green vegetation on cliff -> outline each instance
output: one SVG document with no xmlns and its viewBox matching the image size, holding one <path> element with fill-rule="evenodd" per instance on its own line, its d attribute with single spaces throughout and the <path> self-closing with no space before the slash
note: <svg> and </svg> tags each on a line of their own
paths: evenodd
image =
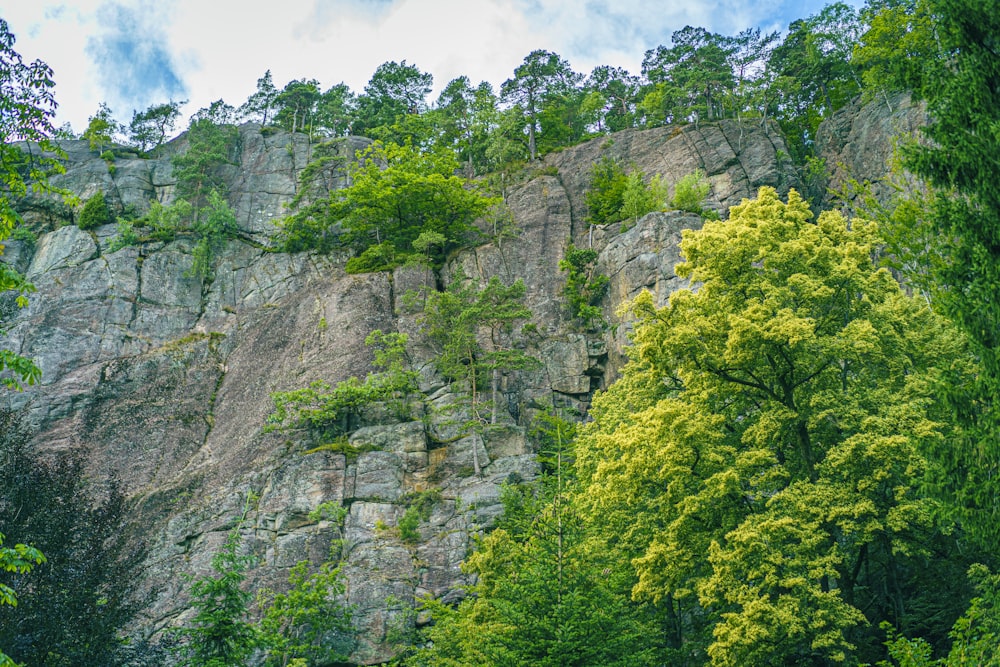
<svg viewBox="0 0 1000 667">
<path fill-rule="evenodd" d="M 683 239 L 677 275 L 698 287 L 675 291 L 662 309 L 645 293 L 630 304 L 637 319 L 621 380 L 596 396 L 583 427 L 550 417 L 532 437 L 542 475 L 528 483 L 512 471 L 503 490 L 504 513 L 464 563 L 474 582 L 461 602 L 425 601 L 431 619 L 398 658 L 412 665 L 939 665 L 995 663 L 998 631 L 997 521 L 1000 364 L 997 286 L 1000 281 L 997 16 L 996 0 L 873 0 L 861 11 L 839 2 L 792 24 L 784 37 L 751 29 L 731 37 L 688 26 L 645 55 L 640 76 L 602 65 L 586 77 L 553 51 L 532 51 L 499 90 L 458 77 L 431 103 L 432 76 L 405 61 L 382 64 L 360 95 L 303 78 L 276 89 L 268 71 L 239 112 L 221 100 L 191 119 L 185 151 L 172 158 L 179 198 L 121 226 L 114 245 L 194 237 L 193 275 L 211 281 L 217 252 L 238 230 L 223 188 L 239 152 L 237 114 L 261 122 L 263 132 L 298 131 L 311 159 L 280 237 L 285 251 L 349 249 L 348 273 L 387 271 L 409 263 L 433 269 L 435 287 L 417 296 L 419 334 L 432 363 L 420 374 L 408 363 L 406 334 L 373 332 L 374 371 L 365 377 L 275 393 L 271 426 L 303 431 L 315 451 L 357 453 L 346 437 L 379 413 L 430 430 L 434 416 L 410 405 L 424 380 L 442 390 L 459 422 L 455 438 L 472 440 L 471 471 L 485 478 L 476 438 L 501 425 L 504 391 L 536 367 L 525 282 L 442 276 L 461 252 L 484 238 L 477 224 L 501 201 L 479 186 L 508 195 L 511 176 L 542 155 L 610 131 L 731 120 L 733 143 L 748 123 L 779 122 L 799 165 L 810 156 L 820 121 L 858 96 L 892 106 L 891 92 L 908 88 L 927 101 L 929 142 L 903 146 L 903 164 L 927 189 L 876 223 L 827 211 L 817 216 L 793 189 L 784 201 L 769 187 Z M 135 609 L 128 584 L 138 580 L 121 558 L 124 499 L 113 485 L 98 499 L 85 487 L 81 457 L 40 462 L 14 448 L 2 458 L 0 646 L 30 664 L 119 664 L 126 660 L 119 637 Z M 292 567 L 288 592 L 265 594 L 262 623 L 253 622 L 238 529 L 191 588 L 195 617 L 182 634 L 187 664 L 244 664 L 256 648 L 269 664 L 322 664 L 346 658 L 331 638 L 350 634 L 338 564 Z M 47 145 L 52 107 L 50 73 L 42 63 L 24 66 L 1 19 L 0 59 L 6 67 L 1 151 L 0 241 L 18 222 L 11 202 L 44 176 L 36 161 L 12 145 L 23 138 Z M 606 158 L 595 163 L 585 200 L 591 223 L 631 222 L 668 204 L 660 179 Z M 598 252 L 569 245 L 560 265 L 567 279 L 561 294 L 585 344 L 600 342 L 608 280 L 597 271 Z M 419 552 L 422 527 L 441 498 L 431 489 L 395 504 L 407 506 L 390 534 L 378 519 L 375 530 L 409 555 Z M 172 102 L 134 116 L 129 139 L 144 152 L 162 143 L 178 109 Z M 676 183 L 670 206 L 704 216 L 709 181 L 699 169 Z M 117 124 L 103 104 L 83 136 L 111 162 Z M 37 382 L 38 367 L 11 351 L 0 351 L 4 383 Z M 879 262 L 887 247 L 925 298 L 909 296 Z M 79 226 L 89 229 L 111 221 L 102 192 L 85 203 Z M 352 161 L 337 142 L 350 131 L 375 140 Z M 0 264 L 0 287 L 24 297 L 32 286 Z M 523 172 L 560 177 L 553 165 Z"/>
</svg>

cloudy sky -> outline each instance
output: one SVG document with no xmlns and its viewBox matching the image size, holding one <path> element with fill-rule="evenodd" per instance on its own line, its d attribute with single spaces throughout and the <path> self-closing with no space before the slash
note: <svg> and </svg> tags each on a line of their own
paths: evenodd
<svg viewBox="0 0 1000 667">
<path fill-rule="evenodd" d="M 168 100 L 188 100 L 183 118 L 219 98 L 238 107 L 255 88 L 257 79 L 269 68 L 279 89 L 291 79 L 316 78 L 324 88 L 342 81 L 359 93 L 381 62 L 405 60 L 434 75 L 435 93 L 454 77 L 464 74 L 499 86 L 532 49 L 545 49 L 559 53 L 579 72 L 588 73 L 597 64 L 619 65 L 637 74 L 645 50 L 669 43 L 671 33 L 689 24 L 730 35 L 750 26 L 783 31 L 791 20 L 817 13 L 826 2 L 820 0 L 269 0 L 0 0 L 0 13 L 16 37 L 15 49 L 28 60 L 41 59 L 54 68 L 59 125 L 68 121 L 79 133 L 102 101 L 109 104 L 119 120 L 128 122 L 134 110 Z"/>
</svg>

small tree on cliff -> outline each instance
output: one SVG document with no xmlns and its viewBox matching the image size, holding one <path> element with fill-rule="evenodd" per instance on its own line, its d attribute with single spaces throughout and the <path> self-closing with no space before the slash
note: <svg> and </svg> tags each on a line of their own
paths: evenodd
<svg viewBox="0 0 1000 667">
<path fill-rule="evenodd" d="M 524 305 L 525 287 L 521 280 L 506 286 L 495 276 L 482 288 L 460 275 L 456 276 L 446 291 L 429 293 L 424 300 L 420 320 L 425 334 L 437 351 L 435 363 L 442 374 L 453 382 L 468 397 L 469 419 L 465 425 L 468 430 L 477 431 L 487 424 L 498 423 L 501 385 L 505 373 L 533 367 L 538 361 L 525 353 L 518 342 L 522 324 L 531 317 L 531 311 Z M 481 473 L 477 451 L 473 448 L 473 462 L 476 475 Z M 480 388 L 488 382 L 491 397 L 485 401 Z M 416 303 L 419 296 L 409 295 L 409 303 Z"/>
</svg>

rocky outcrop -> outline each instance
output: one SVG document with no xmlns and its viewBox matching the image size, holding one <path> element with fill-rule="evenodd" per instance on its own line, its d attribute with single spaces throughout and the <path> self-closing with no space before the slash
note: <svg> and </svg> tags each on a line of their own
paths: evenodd
<svg viewBox="0 0 1000 667">
<path fill-rule="evenodd" d="M 287 214 L 287 206 L 298 191 L 299 174 L 312 158 L 317 145 L 305 135 L 282 132 L 262 132 L 259 125 L 244 124 L 229 151 L 229 162 L 221 168 L 229 201 L 242 233 L 265 244 L 273 235 L 275 223 Z M 144 214 L 153 200 L 166 204 L 173 203 L 175 182 L 171 157 L 188 149 L 186 133 L 159 149 L 154 157 L 143 158 L 123 147 L 115 147 L 105 153 L 111 157 L 106 160 L 90 149 L 87 140 L 64 140 L 57 143 L 66 156 L 59 159 L 69 167 L 64 174 L 53 176 L 51 186 L 73 193 L 84 200 L 101 190 L 114 211 L 136 215 Z M 64 208 L 51 196 L 33 197 L 23 205 L 24 216 L 29 225 L 42 228 L 61 222 L 72 222 L 72 211 Z M 362 149 L 372 142 L 359 136 L 328 140 L 332 147 L 328 154 L 346 164 Z M 340 173 L 331 175 L 327 184 L 330 188 L 342 187 L 346 177 Z"/>
<path fill-rule="evenodd" d="M 573 237 L 578 246 L 591 243 L 586 218 L 585 192 L 588 188 L 592 165 L 606 156 L 617 160 L 629 170 L 639 169 L 649 177 L 658 174 L 669 187 L 671 197 L 675 185 L 682 177 L 700 168 L 712 186 L 706 205 L 725 216 L 729 207 L 755 195 L 760 186 L 773 186 L 783 195 L 790 188 L 800 186 L 783 137 L 775 124 L 743 123 L 726 120 L 719 123 L 626 130 L 605 138 L 584 143 L 547 156 L 544 164 L 556 167 L 559 181 L 567 193 L 574 222 Z"/>
<path fill-rule="evenodd" d="M 614 316 L 618 304 L 649 288 L 661 304 L 678 284 L 673 272 L 681 229 L 700 226 L 699 217 L 674 212 L 649 214 L 629 229 L 588 227 L 583 201 L 592 163 L 607 154 L 672 182 L 700 167 L 712 182 L 711 204 L 720 210 L 768 184 L 784 190 L 796 183 L 784 168 L 784 144 L 773 128 L 726 124 L 627 132 L 564 150 L 545 159 L 557 174 L 531 178 L 507 193 L 515 234 L 503 234 L 453 257 L 443 276 L 459 268 L 472 279 L 524 280 L 536 332 L 526 337 L 525 351 L 539 359 L 538 367 L 502 378 L 504 405 L 496 424 L 470 436 L 458 429 L 464 403 L 435 371 L 414 315 L 401 306 L 403 293 L 436 282 L 428 272 L 407 266 L 390 273 L 346 275 L 343 255 L 281 254 L 266 247 L 311 151 L 306 138 L 244 126 L 226 180 L 243 235 L 220 252 L 211 284 L 192 275 L 192 242 L 148 243 L 111 252 L 112 224 L 89 233 L 67 225 L 42 234 L 35 249 L 12 242 L 6 257 L 21 263 L 38 289 L 27 308 L 11 313 L 1 345 L 36 359 L 43 372 L 42 384 L 10 397 L 12 406 L 26 409 L 44 447 L 86 449 L 94 475 L 118 475 L 134 497 L 136 519 L 151 546 L 147 579 L 158 584 L 146 631 L 157 631 L 186 618 L 187 586 L 180 574 L 208 572 L 211 556 L 248 506 L 243 545 L 258 557 L 249 584 L 280 587 L 296 561 L 321 561 L 337 539 L 358 634 L 352 659 L 371 665 L 392 657 L 391 634 L 414 622 L 411 606 L 422 594 L 456 600 L 467 580 L 459 569 L 474 536 L 499 515 L 501 484 L 535 477 L 538 468 L 528 428 L 534 415 L 551 405 L 585 415 L 594 391 L 607 385 L 620 365 L 629 327 Z M 372 411 L 344 442 L 306 442 L 300 434 L 268 431 L 272 392 L 301 388 L 318 379 L 332 384 L 370 371 L 371 355 L 363 340 L 374 329 L 412 333 L 411 352 L 420 373 L 420 393 L 403 409 Z M 112 170 L 80 141 L 67 144 L 67 172 L 55 183 L 85 198 L 101 189 L 121 208 L 142 211 L 151 200 L 173 200 L 169 155 L 186 147 L 182 136 L 152 160 L 119 155 Z M 570 241 L 600 250 L 599 268 L 612 279 L 605 314 L 613 326 L 606 331 L 580 331 L 564 311 L 559 263 Z M 415 536 L 401 534 L 398 521 L 420 496 L 434 499 Z M 347 508 L 343 521 L 309 515 L 323 502 Z M 341 139 L 339 149 L 348 157 L 367 140 Z"/>
<path fill-rule="evenodd" d="M 826 172 L 821 174 L 820 185 L 826 193 L 823 203 L 828 206 L 834 203 L 839 194 L 850 181 L 870 185 L 872 194 L 882 201 L 887 200 L 894 191 L 890 182 L 886 180 L 893 170 L 893 163 L 899 138 L 913 136 L 928 121 L 924 105 L 912 103 L 908 92 L 878 98 L 866 105 L 857 100 L 837 112 L 818 127 L 816 139 L 816 152 Z"/>
</svg>

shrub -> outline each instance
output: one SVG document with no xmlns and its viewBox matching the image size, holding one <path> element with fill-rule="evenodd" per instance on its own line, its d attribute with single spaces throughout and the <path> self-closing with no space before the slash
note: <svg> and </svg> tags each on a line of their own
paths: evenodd
<svg viewBox="0 0 1000 667">
<path fill-rule="evenodd" d="M 420 536 L 418 531 L 420 520 L 419 511 L 414 507 L 409 507 L 405 512 L 398 522 L 400 538 L 405 542 L 414 542 L 418 541 Z"/>
<path fill-rule="evenodd" d="M 628 175 L 622 197 L 622 206 L 619 219 L 623 220 L 631 218 L 633 222 L 637 222 L 640 217 L 648 213 L 659 210 L 663 207 L 666 197 L 666 188 L 662 185 L 660 175 L 655 175 L 647 185 L 642 172 L 636 171 Z"/>
<path fill-rule="evenodd" d="M 139 238 L 135 231 L 133 222 L 125 219 L 119 218 L 117 222 L 117 226 L 118 234 L 110 240 L 108 250 L 109 254 L 130 246 L 139 244 Z"/>
<path fill-rule="evenodd" d="M 623 202 L 622 197 L 626 187 L 627 177 L 623 168 L 618 162 L 608 157 L 604 157 L 592 167 L 590 187 L 585 194 L 585 201 L 588 208 L 590 221 L 594 224 L 605 224 L 619 221 Z"/>
<path fill-rule="evenodd" d="M 83 230 L 87 230 L 94 229 L 103 225 L 112 223 L 114 220 L 110 210 L 106 202 L 103 191 L 99 191 L 86 201 L 80 214 L 78 221 L 78 227 Z"/>
<path fill-rule="evenodd" d="M 670 204 L 676 209 L 701 215 L 705 212 L 702 205 L 711 188 L 704 174 L 699 168 L 695 171 L 682 177 L 675 187 L 674 196 Z"/>
<path fill-rule="evenodd" d="M 608 277 L 598 272 L 596 268 L 597 252 L 592 249 L 579 249 L 570 243 L 563 260 L 559 263 L 560 271 L 567 272 L 567 282 L 562 292 L 570 314 L 586 328 L 602 328 L 605 324 L 601 310 L 598 305 L 607 291 L 609 282 Z"/>
<path fill-rule="evenodd" d="M 387 241 L 380 244 L 368 247 L 359 255 L 348 260 L 345 266 L 346 273 L 353 274 L 369 273 L 390 270 L 397 266 L 396 257 L 396 249 L 392 242 Z"/>
</svg>

